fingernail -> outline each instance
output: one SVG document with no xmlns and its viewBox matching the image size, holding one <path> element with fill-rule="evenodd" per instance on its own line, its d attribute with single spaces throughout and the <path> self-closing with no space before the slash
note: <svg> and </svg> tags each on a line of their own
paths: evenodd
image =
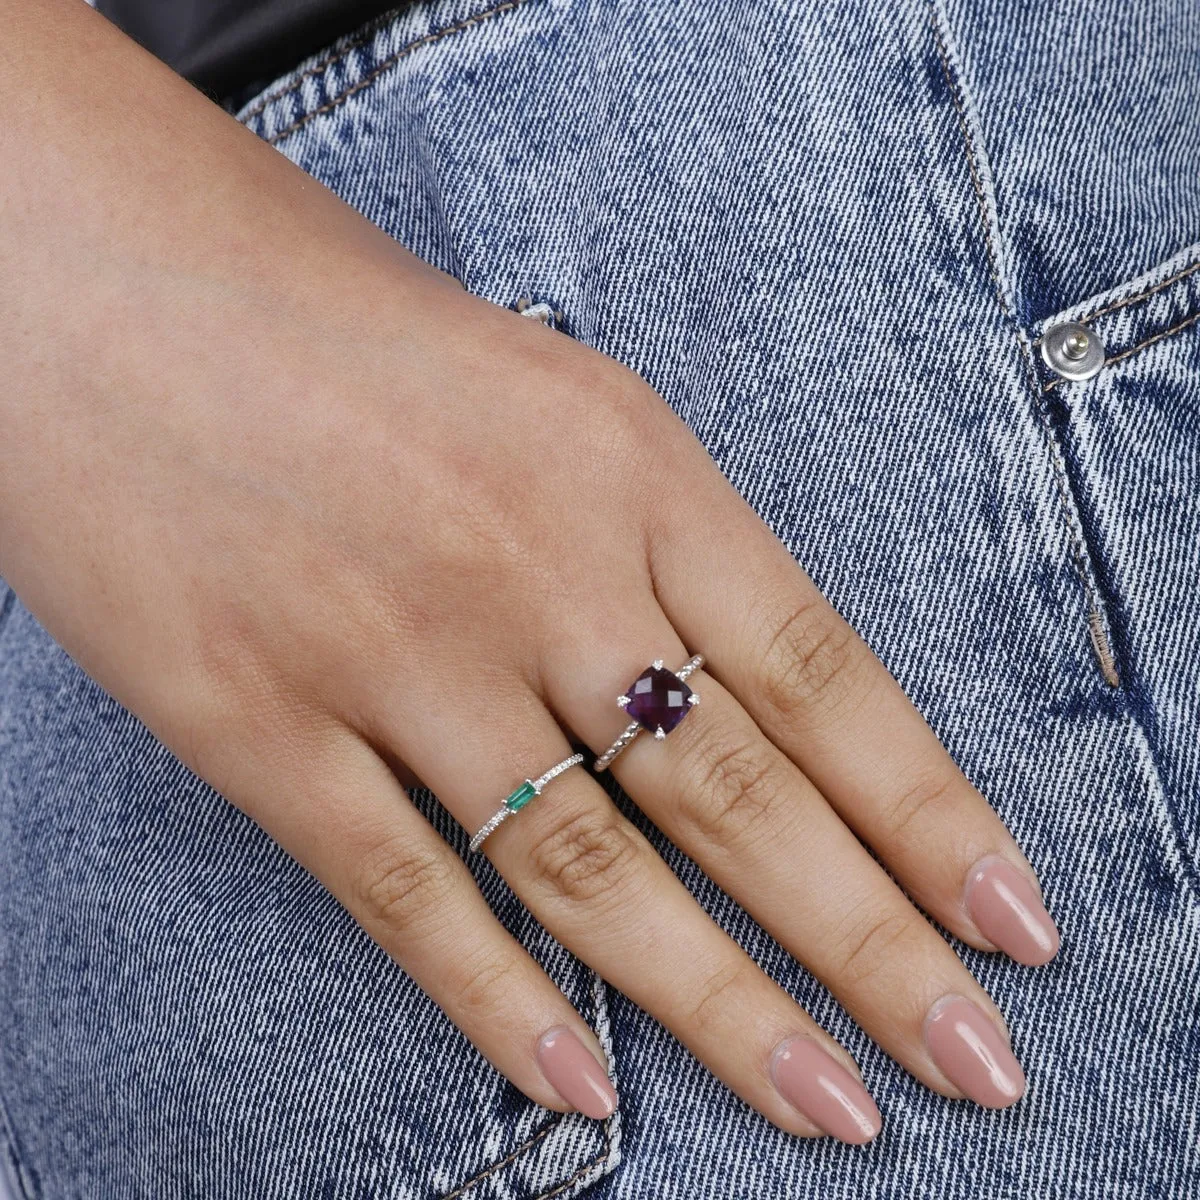
<svg viewBox="0 0 1200 1200">
<path fill-rule="evenodd" d="M 1055 956 L 1059 947 L 1059 935 L 1055 925 L 1027 877 L 1008 861 L 997 856 L 990 856 L 977 863 L 969 872 L 965 892 L 965 903 L 970 916 L 984 936 L 1016 961 L 1029 966 L 1043 965 Z"/>
<path fill-rule="evenodd" d="M 536 1057 L 545 1078 L 564 1100 L 578 1111 L 591 1118 L 602 1119 L 609 1117 L 617 1108 L 617 1095 L 603 1067 L 575 1033 L 565 1026 L 548 1031 L 539 1042 Z"/>
<path fill-rule="evenodd" d="M 949 996 L 938 1001 L 931 1009 L 925 1023 L 925 1039 L 931 1055 L 938 1067 L 955 1086 L 980 1105 L 990 1108 L 1005 1107 L 1014 1103 L 1023 1095 L 1025 1088 L 1023 1071 L 997 1027 L 980 1008 L 963 997 Z"/>
<path fill-rule="evenodd" d="M 777 1090 L 798 1111 L 825 1132 L 845 1142 L 859 1144 L 867 1142 L 879 1132 L 882 1123 L 880 1114 L 871 1096 L 855 1079 L 851 1073 L 808 1036 L 796 1036 L 780 1044 L 773 1053 L 770 1070 Z"/>
</svg>

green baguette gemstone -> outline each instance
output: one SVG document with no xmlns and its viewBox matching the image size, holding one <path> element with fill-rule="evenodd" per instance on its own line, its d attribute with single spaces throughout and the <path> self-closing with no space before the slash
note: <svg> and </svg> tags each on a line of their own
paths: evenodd
<svg viewBox="0 0 1200 1200">
<path fill-rule="evenodd" d="M 504 802 L 506 807 L 513 812 L 518 811 L 530 802 L 537 794 L 531 781 L 526 781 L 509 795 Z"/>
</svg>

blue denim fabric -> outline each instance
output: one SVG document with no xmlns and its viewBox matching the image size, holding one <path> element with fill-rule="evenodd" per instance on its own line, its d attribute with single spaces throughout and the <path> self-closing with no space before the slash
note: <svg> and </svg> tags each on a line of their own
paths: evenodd
<svg viewBox="0 0 1200 1200">
<path fill-rule="evenodd" d="M 10 594 L 0 616 L 0 1062 L 6 1154 L 25 1197 L 379 1197 L 430 1200 L 672 1199 L 805 1200 L 1179 1197 L 1200 1194 L 1200 422 L 1200 8 L 1191 0 L 1132 6 L 1017 0 L 739 0 L 737 6 L 645 0 L 437 0 L 418 4 L 301 66 L 239 112 L 240 120 L 415 251 L 496 303 L 547 302 L 561 331 L 632 365 L 689 423 L 722 468 L 889 667 L 1031 856 L 1064 936 L 1060 957 L 1039 971 L 959 947 L 1006 1014 L 1030 1089 L 1015 1108 L 997 1113 L 928 1092 L 870 1043 L 818 984 L 609 787 L 716 919 L 856 1055 L 886 1117 L 871 1147 L 788 1139 L 736 1100 L 659 1027 L 548 939 L 485 862 L 474 867 L 490 902 L 607 1040 L 623 1106 L 605 1125 L 539 1111 L 506 1084 L 313 881 L 80 673 Z M 1111 361 L 1092 381 L 1067 384 L 1044 367 L 1034 343 L 1063 317 L 1087 318 Z M 428 792 L 413 797 L 461 851 L 466 839 Z"/>
</svg>

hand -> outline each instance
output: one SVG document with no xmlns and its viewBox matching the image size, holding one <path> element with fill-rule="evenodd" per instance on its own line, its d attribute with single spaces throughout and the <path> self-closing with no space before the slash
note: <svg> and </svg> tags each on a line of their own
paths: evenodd
<svg viewBox="0 0 1200 1200">
<path fill-rule="evenodd" d="M 928 1086 L 952 1092 L 926 1040 L 928 1012 L 945 995 L 972 999 L 1000 1043 L 1001 1017 L 946 943 L 856 840 L 862 837 L 924 909 L 965 941 L 987 948 L 979 923 L 1026 962 L 1050 957 L 1053 929 L 969 908 L 963 892 L 979 862 L 995 859 L 1008 886 L 1035 912 L 1032 877 L 1016 846 L 876 660 L 821 596 L 665 403 L 627 369 L 534 322 L 418 276 L 393 290 L 404 304 L 361 304 L 331 323 L 269 303 L 219 316 L 202 340 L 223 350 L 187 378 L 166 371 L 151 403 L 79 411 L 60 437 L 52 475 L 84 481 L 68 494 L 46 479 L 52 510 L 30 493 L 12 580 L 87 670 L 143 718 L 175 752 L 315 872 L 508 1078 L 540 1103 L 599 1112 L 612 1098 L 599 1076 L 544 1079 L 537 1055 L 544 1033 L 563 1026 L 593 1045 L 583 1021 L 489 912 L 463 865 L 407 802 L 391 767 L 425 782 L 472 832 L 515 785 L 571 753 L 570 736 L 601 752 L 628 721 L 613 701 L 653 658 L 678 668 L 697 649 L 709 660 L 688 682 L 703 699 L 665 740 L 639 737 L 610 768 L 645 813 L 824 983 L 882 1046 Z M 489 838 L 484 849 L 549 932 L 660 1020 L 749 1103 L 792 1132 L 812 1131 L 771 1079 L 775 1047 L 800 1034 L 846 1063 L 848 1057 L 711 921 L 585 770 L 571 770 Z M 835 1134 L 865 1138 L 878 1120 L 862 1089 L 837 1076 L 853 1118 L 840 1124 L 801 1081 L 797 1098 Z M 979 1089 L 983 1103 L 1009 1103 L 1020 1091 L 1013 1063 Z M 815 1052 L 802 1041 L 782 1060 L 785 1071 L 811 1074 Z"/>
<path fill-rule="evenodd" d="M 668 406 L 631 371 L 562 335 L 463 292 L 339 204 L 266 148 L 236 151 L 292 205 L 289 233 L 304 261 L 264 251 L 249 273 L 238 254 L 154 256 L 133 262 L 104 255 L 102 217 L 78 235 L 93 292 L 129 296 L 86 328 L 87 356 L 11 339 L 0 467 L 0 568 L 57 639 L 188 764 L 313 871 L 509 1080 L 541 1105 L 605 1116 L 615 1100 L 587 1025 L 488 909 L 463 864 L 408 802 L 400 781 L 423 781 L 472 832 L 514 787 L 571 753 L 571 738 L 600 753 L 627 723 L 614 700 L 653 659 L 677 669 L 696 650 L 708 661 L 688 682 L 703 699 L 664 741 L 645 734 L 613 762 L 613 774 L 648 816 L 824 983 L 879 1045 L 932 1089 L 1008 1105 L 1024 1087 L 995 1006 L 913 902 L 964 941 L 1036 964 L 1053 956 L 1058 941 L 1020 850 L 862 641 L 840 619 Z M 665 1025 L 740 1096 L 783 1129 L 866 1141 L 880 1121 L 849 1057 L 713 923 L 586 770 L 571 769 L 485 842 L 486 854 L 550 933 Z M 8 247 L 33 281 L 33 249 Z"/>
</svg>

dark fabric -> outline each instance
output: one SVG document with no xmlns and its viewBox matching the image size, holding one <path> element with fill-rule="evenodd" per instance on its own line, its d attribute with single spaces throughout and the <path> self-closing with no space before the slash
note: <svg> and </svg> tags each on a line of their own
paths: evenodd
<svg viewBox="0 0 1200 1200">
<path fill-rule="evenodd" d="M 403 6 L 400 0 L 97 0 L 96 7 L 128 34 L 178 72 L 219 101 L 251 93 L 314 52 L 390 10 Z"/>
</svg>

